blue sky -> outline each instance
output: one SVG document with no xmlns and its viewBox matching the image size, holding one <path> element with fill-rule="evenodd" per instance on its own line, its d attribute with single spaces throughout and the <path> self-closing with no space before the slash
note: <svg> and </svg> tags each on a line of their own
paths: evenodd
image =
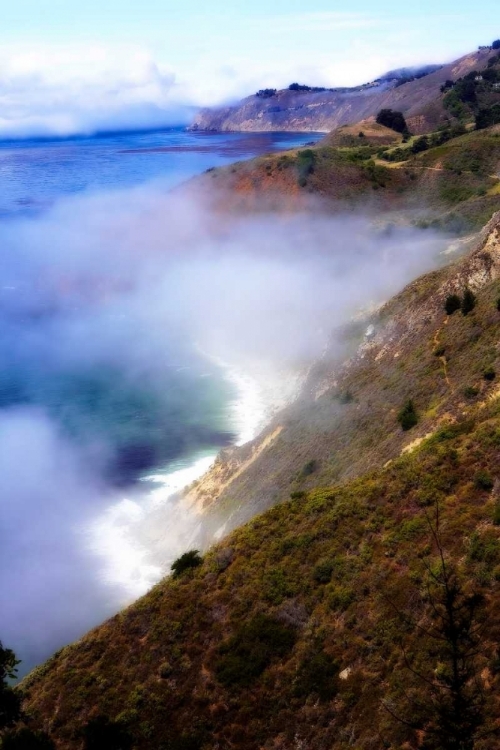
<svg viewBox="0 0 500 750">
<path fill-rule="evenodd" d="M 0 134 L 15 131 L 30 133 L 44 128 L 62 132 L 105 124 L 109 118 L 134 115 L 138 120 L 165 116 L 167 109 L 175 119 L 183 105 L 213 104 L 243 96 L 262 86 L 283 86 L 294 80 L 320 85 L 344 85 L 367 81 L 393 67 L 428 62 L 448 61 L 500 36 L 500 17 L 497 0 L 485 0 L 479 5 L 461 0 L 421 0 L 417 3 L 386 0 L 375 3 L 363 0 L 340 4 L 318 0 L 309 1 L 219 0 L 202 3 L 198 0 L 22 0 L 3 2 L 0 32 Z"/>
</svg>

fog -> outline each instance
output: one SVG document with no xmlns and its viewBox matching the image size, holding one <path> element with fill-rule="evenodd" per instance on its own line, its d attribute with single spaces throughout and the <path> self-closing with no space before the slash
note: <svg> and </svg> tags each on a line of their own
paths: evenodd
<svg viewBox="0 0 500 750">
<path fill-rule="evenodd" d="M 0 223 L 0 351 L 3 379 L 0 383 L 0 531 L 0 638 L 19 653 L 29 667 L 141 593 L 167 570 L 168 562 L 188 545 L 201 520 L 173 504 L 170 528 L 160 530 L 165 545 L 163 570 L 148 559 L 148 551 L 134 546 L 134 519 L 142 521 L 149 508 L 169 501 L 171 487 L 180 486 L 192 475 L 178 475 L 169 490 L 160 478 L 156 495 L 140 486 L 113 482 L 109 470 L 117 454 L 117 444 L 130 428 L 125 410 L 118 437 L 114 430 L 115 390 L 140 401 L 131 418 L 134 430 L 172 431 L 165 455 L 175 460 L 190 458 L 206 469 L 198 451 L 205 445 L 237 440 L 251 414 L 216 406 L 218 400 L 204 394 L 205 383 L 223 381 L 223 371 L 251 374 L 256 392 L 266 386 L 257 373 L 294 373 L 320 355 L 332 330 L 357 313 L 388 298 L 418 274 L 437 265 L 444 240 L 428 231 L 375 226 L 371 218 L 261 215 L 230 219 L 213 213 L 198 195 L 167 195 L 152 184 L 144 188 L 63 200 L 42 216 Z M 83 372 L 87 378 L 110 372 L 105 403 L 96 408 L 94 390 L 89 407 L 78 388 L 65 390 Z M 141 425 L 141 403 L 147 403 L 152 416 Z M 163 422 L 149 426 L 158 408 L 164 410 Z M 19 397 L 18 375 L 26 391 Z M 250 412 L 263 406 L 251 401 Z"/>
</svg>

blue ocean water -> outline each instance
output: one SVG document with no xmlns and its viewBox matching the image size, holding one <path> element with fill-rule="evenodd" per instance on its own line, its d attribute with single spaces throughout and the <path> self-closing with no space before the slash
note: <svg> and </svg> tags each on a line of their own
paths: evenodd
<svg viewBox="0 0 500 750">
<path fill-rule="evenodd" d="M 190 132 L 181 127 L 152 132 L 118 133 L 50 140 L 35 139 L 20 141 L 0 142 L 0 216 L 45 209 L 61 197 L 81 192 L 95 192 L 135 186 L 153 180 L 160 180 L 166 188 L 173 187 L 207 169 L 269 152 L 300 146 L 317 139 L 319 135 L 308 133 L 218 133 Z"/>
</svg>

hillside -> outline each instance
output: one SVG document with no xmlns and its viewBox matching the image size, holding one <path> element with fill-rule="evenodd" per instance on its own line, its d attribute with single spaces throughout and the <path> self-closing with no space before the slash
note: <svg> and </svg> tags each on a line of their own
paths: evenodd
<svg viewBox="0 0 500 750">
<path fill-rule="evenodd" d="M 403 112 L 413 133 L 424 133 L 434 129 L 447 116 L 442 104 L 441 86 L 448 80 L 457 80 L 473 70 L 482 71 L 487 65 L 492 50 L 484 49 L 465 56 L 424 77 L 399 85 L 397 80 L 383 80 L 352 89 L 328 91 L 301 91 L 281 90 L 270 96 L 264 97 L 256 95 L 250 96 L 235 105 L 212 109 L 205 109 L 198 113 L 191 127 L 195 130 L 232 131 L 293 131 L 328 132 L 346 124 L 358 122 L 374 115 L 383 108 L 392 108 Z"/>
<path fill-rule="evenodd" d="M 500 207 L 500 126 L 466 133 L 455 137 L 452 129 L 438 131 L 426 141 L 426 151 L 415 141 L 402 145 L 400 136 L 393 134 L 394 145 L 383 145 L 370 133 L 375 123 L 368 121 L 367 135 L 352 134 L 361 124 L 336 131 L 311 148 L 270 155 L 209 172 L 192 184 L 200 190 L 209 192 L 215 205 L 235 212 L 279 210 L 292 211 L 302 210 L 341 213 L 355 210 L 396 220 L 434 226 L 457 233 L 479 230 Z M 433 136 L 440 145 L 433 146 Z"/>
<path fill-rule="evenodd" d="M 310 397 L 283 418 L 282 429 L 255 465 L 277 493 L 264 501 L 279 504 L 232 534 L 206 556 L 203 564 L 157 586 L 146 597 L 49 661 L 22 684 L 31 718 L 52 734 L 61 748 L 80 748 L 81 728 L 98 714 L 120 723 L 139 749 L 280 748 L 390 748 L 437 747 L 431 737 L 448 705 L 446 686 L 449 652 L 440 635 L 441 573 L 458 582 L 457 604 L 473 614 L 469 630 L 481 626 L 481 647 L 467 657 L 466 710 L 476 705 L 476 689 L 482 694 L 477 716 L 481 730 L 492 729 L 498 717 L 498 636 L 500 553 L 498 478 L 500 419 L 498 387 L 500 315 L 500 217 L 495 217 L 466 257 L 413 283 L 372 317 L 376 333 L 369 340 L 352 330 L 354 350 L 349 362 L 337 372 L 320 366 L 310 377 Z M 465 288 L 474 290 L 476 298 L 464 313 L 445 314 L 444 302 L 454 291 L 463 298 Z M 245 504 L 256 475 L 247 474 L 241 490 L 244 506 L 233 496 L 234 523 L 257 509 Z M 418 423 L 403 431 L 397 418 L 409 398 L 415 406 Z M 496 735 L 485 735 L 477 747 L 496 748 Z M 440 573 L 440 548 L 446 565 Z"/>
</svg>

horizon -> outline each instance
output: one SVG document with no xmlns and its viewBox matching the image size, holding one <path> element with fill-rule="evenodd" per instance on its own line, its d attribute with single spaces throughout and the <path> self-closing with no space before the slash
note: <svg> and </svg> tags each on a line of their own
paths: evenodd
<svg viewBox="0 0 500 750">
<path fill-rule="evenodd" d="M 95 0 L 82 5 L 74 0 L 50 0 L 42 6 L 34 0 L 22 0 L 4 13 L 0 62 L 1 140 L 163 129 L 167 126 L 188 124 L 195 109 L 234 102 L 266 87 L 282 89 L 295 81 L 315 86 L 346 87 L 366 83 L 394 69 L 429 64 L 446 64 L 495 39 L 496 3 L 487 0 L 479 14 L 464 5 L 445 0 L 437 12 L 429 0 L 420 4 L 418 12 L 398 6 L 394 0 L 382 0 L 375 13 L 367 0 L 358 0 L 353 10 L 331 10 L 326 0 L 316 0 L 312 3 L 276 1 L 271 8 L 259 0 L 250 9 L 240 0 L 229 4 L 219 0 L 200 12 L 193 0 L 180 3 L 175 0 L 160 4 L 157 0 L 145 0 L 139 12 L 132 0 L 109 0 L 104 8 Z"/>
</svg>

